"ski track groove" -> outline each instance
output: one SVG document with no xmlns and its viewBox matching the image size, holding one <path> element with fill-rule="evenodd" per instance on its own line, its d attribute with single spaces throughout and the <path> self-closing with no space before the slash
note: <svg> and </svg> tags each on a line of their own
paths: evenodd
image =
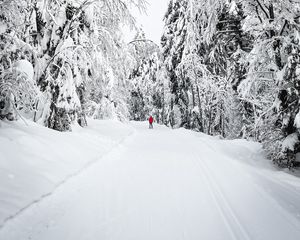
<svg viewBox="0 0 300 240">
<path fill-rule="evenodd" d="M 207 176 L 204 177 L 202 174 L 199 174 L 200 178 L 207 184 L 205 184 L 210 194 L 213 199 L 215 205 L 218 210 L 219 214 L 220 214 L 223 221 L 230 234 L 235 240 L 239 240 L 238 236 L 236 236 L 236 234 L 231 225 L 230 225 L 228 220 L 223 209 L 222 209 L 215 193 L 213 192 L 211 184 L 208 179 Z M 195 164 L 195 165 L 199 170 L 199 172 L 203 172 L 203 166 L 201 166 L 199 162 L 201 160 L 197 159 L 195 154 L 192 155 L 194 156 L 193 160 Z M 204 174 L 206 175 L 206 173 Z"/>
<path fill-rule="evenodd" d="M 300 235 L 300 224 L 298 224 L 290 218 L 278 202 L 267 193 L 259 186 L 255 182 L 251 181 L 251 182 L 255 188 L 257 193 L 268 202 L 272 202 L 273 204 L 272 205 L 283 218 L 288 222 L 296 228 Z M 271 177 L 267 176 L 267 177 L 256 171 L 251 171 L 251 172 L 260 176 L 261 177 L 266 178 L 279 185 L 288 192 L 293 189 L 290 189 L 278 181 L 272 180 Z M 210 179 L 216 179 L 211 177 L 211 176 L 215 176 L 215 174 L 213 174 L 211 170 L 209 170 L 207 165 L 206 160 L 200 161 L 199 159 L 199 162 L 204 163 L 206 166 L 206 170 L 208 170 L 207 175 Z M 231 166 L 235 167 L 236 169 L 237 163 L 226 157 L 227 160 L 231 162 Z M 222 193 L 220 187 L 217 187 L 218 186 L 216 182 L 216 180 L 211 180 L 214 181 L 216 186 L 219 193 L 220 192 L 224 197 L 226 201 L 225 197 Z M 206 142 L 202 141 L 206 146 L 208 150 L 209 148 L 213 153 L 213 148 L 209 146 Z M 252 176 L 249 172 L 245 171 L 243 173 L 251 177 Z M 234 212 L 232 207 L 231 206 L 232 212 Z M 225 202 L 229 205 L 228 201 Z M 298 193 L 297 193 L 298 197 L 300 194 Z M 239 170 L 241 169 L 237 169 L 237 171 Z M 291 191 L 294 192 L 295 190 Z M 243 229 L 242 225 L 241 226 Z"/>
<path fill-rule="evenodd" d="M 133 137 L 136 133 L 136 129 L 132 129 L 132 132 L 111 146 L 111 148 L 105 151 L 102 155 L 87 163 L 81 168 L 73 173 L 70 174 L 66 176 L 63 180 L 56 184 L 54 186 L 50 192 L 43 194 L 38 198 L 32 201 L 14 213 L 4 219 L 0 224 L 0 231 L 5 228 L 7 224 L 21 215 L 26 211 L 31 208 L 40 203 L 44 200 L 50 197 L 55 194 L 57 190 L 63 186 L 72 179 L 80 175 L 92 166 L 111 153 L 119 146 L 124 142 L 129 139 Z"/>
<path fill-rule="evenodd" d="M 198 168 L 204 171 L 205 178 L 203 177 L 202 177 L 206 182 L 208 186 L 209 191 L 214 200 L 216 206 L 221 215 L 224 222 L 227 228 L 234 239 L 239 240 L 243 239 L 244 240 L 251 240 L 251 238 L 249 234 L 246 230 L 242 225 L 240 221 L 237 217 L 233 210 L 228 201 L 222 192 L 215 180 L 213 180 L 210 176 L 211 172 L 208 168 L 208 167 L 203 158 L 200 158 L 194 154 L 193 153 L 194 158 L 193 158 Z M 237 227 L 238 225 L 238 230 L 232 226 L 231 222 L 233 221 L 234 222 Z"/>
</svg>

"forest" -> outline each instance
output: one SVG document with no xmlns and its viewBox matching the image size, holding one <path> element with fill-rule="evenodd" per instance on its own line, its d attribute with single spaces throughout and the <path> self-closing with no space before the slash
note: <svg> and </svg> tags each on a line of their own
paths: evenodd
<svg viewBox="0 0 300 240">
<path fill-rule="evenodd" d="M 72 125 L 76 123 L 83 127 L 87 126 L 89 118 L 145 121 L 151 114 L 158 123 L 174 128 L 184 128 L 227 139 L 241 138 L 262 143 L 269 158 L 279 166 L 292 168 L 300 159 L 300 2 L 296 0 L 170 0 L 164 19 L 164 30 L 159 46 L 148 39 L 142 29 L 138 27 L 130 9 L 137 8 L 146 12 L 147 2 L 143 0 L 0 0 L 0 117 L 2 121 L 31 120 L 49 128 L 60 131 L 72 131 Z M 122 29 L 125 24 L 137 33 L 131 42 L 125 42 Z"/>
</svg>

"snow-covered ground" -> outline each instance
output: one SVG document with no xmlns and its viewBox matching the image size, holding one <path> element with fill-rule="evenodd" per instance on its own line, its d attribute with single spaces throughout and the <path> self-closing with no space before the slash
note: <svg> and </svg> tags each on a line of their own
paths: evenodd
<svg viewBox="0 0 300 240">
<path fill-rule="evenodd" d="M 0 208 L 2 218 L 14 212 L 42 194 L 51 193 L 7 221 L 0 229 L 0 239 L 19 240 L 29 239 L 36 240 L 51 240 L 55 239 L 74 240 L 199 240 L 225 240 L 229 239 L 246 240 L 250 239 L 261 240 L 300 240 L 300 179 L 285 172 L 276 170 L 261 154 L 261 150 L 258 144 L 240 140 L 226 141 L 182 129 L 174 130 L 156 125 L 154 131 L 147 129 L 147 123 L 131 123 L 131 126 L 114 122 L 93 121 L 87 129 L 77 129 L 72 133 L 57 133 L 32 124 L 28 128 L 19 123 L 5 123 L 1 128 L 0 140 L 1 164 Z M 74 176 L 60 183 L 68 174 Z M 82 171 L 78 171 L 82 166 L 86 166 Z M 86 167 L 89 161 L 94 162 Z"/>
<path fill-rule="evenodd" d="M 56 188 L 70 178 L 78 174 L 92 163 L 97 161 L 125 138 L 133 132 L 132 128 L 117 121 L 101 121 L 89 120 L 89 126 L 83 129 L 73 125 L 73 132 L 69 132 L 63 133 L 51 130 L 29 121 L 27 121 L 28 127 L 23 121 L 15 122 L 0 122 L 0 219 L 0 226 L 10 219 L 17 215 L 35 202 L 40 200 L 50 194 Z"/>
</svg>

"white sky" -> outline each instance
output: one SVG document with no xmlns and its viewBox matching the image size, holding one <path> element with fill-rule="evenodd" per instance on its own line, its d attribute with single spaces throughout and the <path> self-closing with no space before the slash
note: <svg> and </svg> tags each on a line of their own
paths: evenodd
<svg viewBox="0 0 300 240">
<path fill-rule="evenodd" d="M 141 14 L 137 9 L 133 9 L 132 14 L 136 17 L 137 21 L 137 25 L 142 27 L 144 30 L 147 38 L 154 41 L 155 43 L 160 44 L 160 39 L 163 31 L 164 21 L 163 23 L 163 18 L 167 10 L 168 6 L 169 0 L 147 0 L 148 4 L 147 5 L 147 13 L 145 14 Z M 126 27 L 124 31 L 125 36 L 125 40 L 128 42 L 131 41 L 135 34 L 136 33 L 130 32 Z"/>
</svg>

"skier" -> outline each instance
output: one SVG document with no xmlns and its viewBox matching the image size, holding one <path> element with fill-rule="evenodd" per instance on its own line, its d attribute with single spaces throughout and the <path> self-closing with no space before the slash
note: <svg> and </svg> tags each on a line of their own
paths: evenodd
<svg viewBox="0 0 300 240">
<path fill-rule="evenodd" d="M 150 115 L 148 122 L 149 120 L 149 129 L 153 129 L 153 120 L 154 120 L 152 116 Z"/>
</svg>

